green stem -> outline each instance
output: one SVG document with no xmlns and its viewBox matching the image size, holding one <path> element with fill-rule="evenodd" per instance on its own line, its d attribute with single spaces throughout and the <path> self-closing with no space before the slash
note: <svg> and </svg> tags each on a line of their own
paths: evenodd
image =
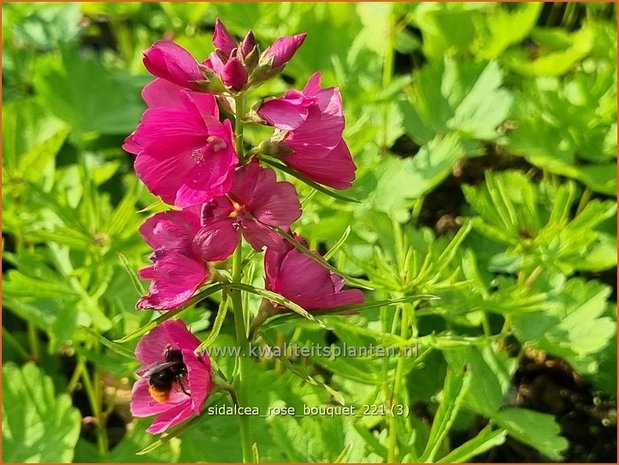
<svg viewBox="0 0 619 465">
<path fill-rule="evenodd" d="M 243 136 L 243 121 L 245 110 L 245 94 L 240 92 L 235 98 L 236 109 L 235 128 L 235 148 L 237 153 L 239 157 L 240 162 L 243 163 L 245 159 L 244 151 Z"/>
<path fill-rule="evenodd" d="M 95 420 L 97 431 L 97 444 L 100 455 L 103 456 L 107 455 L 108 451 L 108 445 L 107 432 L 105 427 L 105 423 L 101 406 L 98 392 L 89 375 L 88 370 L 84 369 L 81 372 L 82 378 L 86 392 Z"/>
<path fill-rule="evenodd" d="M 247 386 L 248 376 L 248 340 L 246 331 L 245 320 L 241 295 L 241 291 L 237 289 L 230 289 L 230 295 L 234 312 L 236 334 L 237 344 L 240 348 L 241 352 L 238 362 L 238 373 L 236 390 L 240 406 L 244 407 L 248 406 Z M 250 435 L 250 417 L 245 415 L 239 415 L 240 424 L 241 444 L 244 463 L 252 463 L 252 443 Z M 242 248 L 240 242 L 233 256 L 232 274 L 234 283 L 240 282 L 242 275 Z"/>
<path fill-rule="evenodd" d="M 231 300 L 234 314 L 237 345 L 241 351 L 238 363 L 238 375 L 236 381 L 236 390 L 240 406 L 247 407 L 248 403 L 247 387 L 249 372 L 249 347 L 241 290 L 232 288 L 229 293 Z M 241 93 L 235 97 L 236 108 L 235 131 L 235 147 L 241 164 L 244 160 L 243 129 L 243 120 L 245 112 L 245 94 Z M 246 415 L 239 415 L 242 453 L 244 463 L 253 463 L 250 417 Z M 242 239 L 241 239 L 233 255 L 232 268 L 232 283 L 241 283 L 243 272 Z"/>
<path fill-rule="evenodd" d="M 390 407 L 395 403 L 399 402 L 401 388 L 403 384 L 404 364 L 404 358 L 403 349 L 401 349 L 397 362 L 391 398 Z M 389 427 L 388 454 L 387 463 L 394 463 L 398 461 L 397 450 L 397 440 L 398 436 L 397 425 L 397 418 L 394 416 L 390 416 Z M 409 315 L 408 306 L 404 305 L 401 312 L 402 317 L 401 320 L 400 336 L 404 339 L 408 339 Z"/>
<path fill-rule="evenodd" d="M 67 386 L 66 391 L 71 394 L 75 389 L 85 367 L 84 364 L 83 359 L 79 359 L 77 364 Z"/>
<path fill-rule="evenodd" d="M 27 328 L 28 333 L 28 337 L 31 353 L 31 360 L 38 362 L 40 358 L 40 346 L 36 327 L 32 323 L 28 323 Z"/>
</svg>

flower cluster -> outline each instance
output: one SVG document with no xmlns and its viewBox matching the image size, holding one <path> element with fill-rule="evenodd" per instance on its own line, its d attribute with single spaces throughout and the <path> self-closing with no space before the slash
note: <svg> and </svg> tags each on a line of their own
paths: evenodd
<svg viewBox="0 0 619 465">
<path fill-rule="evenodd" d="M 257 252 L 265 251 L 266 288 L 309 310 L 326 309 L 362 303 L 364 299 L 361 290 L 344 290 L 344 279 L 323 266 L 311 256 L 300 251 L 289 242 L 292 224 L 301 216 L 301 207 L 294 184 L 277 179 L 276 173 L 269 165 L 277 166 L 276 160 L 287 165 L 287 171 L 300 179 L 337 189 L 348 189 L 354 180 L 356 167 L 343 137 L 345 123 L 341 95 L 336 87 L 321 87 L 319 72 L 312 75 L 302 90 L 290 90 L 281 97 L 258 102 L 250 112 L 245 110 L 249 90 L 278 75 L 303 43 L 306 34 L 281 37 L 263 52 L 251 31 L 238 43 L 218 19 L 213 38 L 215 50 L 201 63 L 186 50 L 171 41 L 158 41 L 144 52 L 144 65 L 156 78 L 144 88 L 142 95 L 148 107 L 135 130 L 125 141 L 123 149 L 135 155 L 135 172 L 151 192 L 174 208 L 154 215 L 141 226 L 140 233 L 153 250 L 150 259 L 153 264 L 140 270 L 140 278 L 150 280 L 149 293 L 138 300 L 137 309 L 174 310 L 188 303 L 199 288 L 215 279 L 215 268 L 232 255 L 243 239 Z M 151 366 L 140 371 L 142 377 L 135 386 L 132 410 L 136 416 L 159 414 L 149 431 L 158 432 L 199 412 L 210 389 L 210 367 L 208 359 L 197 357 L 193 352 L 199 343 L 178 319 L 154 329 L 138 347 L 136 354 L 143 364 Z M 262 124 L 273 128 L 273 136 L 246 152 L 242 137 L 243 124 Z M 172 389 L 172 393 L 157 389 L 158 384 Z M 304 244 L 303 239 L 294 235 L 296 240 Z"/>
</svg>

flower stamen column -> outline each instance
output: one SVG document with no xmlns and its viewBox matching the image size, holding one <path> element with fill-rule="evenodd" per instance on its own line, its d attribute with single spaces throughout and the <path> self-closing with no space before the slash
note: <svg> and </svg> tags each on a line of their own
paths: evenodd
<svg viewBox="0 0 619 465">
<path fill-rule="evenodd" d="M 239 405 L 243 407 L 248 406 L 247 386 L 248 378 L 248 365 L 249 349 L 241 291 L 237 289 L 231 289 L 230 294 L 234 314 L 236 335 L 236 341 L 241 353 L 238 362 L 238 374 L 236 387 Z M 245 96 L 243 92 L 235 97 L 236 110 L 235 129 L 235 146 L 240 162 L 244 162 L 243 131 L 243 124 Z M 242 452 L 244 464 L 253 462 L 252 445 L 250 423 L 250 417 L 245 415 L 239 415 Z M 240 239 L 233 256 L 232 269 L 232 282 L 241 284 L 242 278 L 242 239 Z"/>
</svg>

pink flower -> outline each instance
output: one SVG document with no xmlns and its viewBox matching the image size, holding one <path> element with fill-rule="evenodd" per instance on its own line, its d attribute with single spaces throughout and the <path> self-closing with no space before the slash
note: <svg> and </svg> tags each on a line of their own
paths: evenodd
<svg viewBox="0 0 619 465">
<path fill-rule="evenodd" d="M 214 247 L 229 251 L 228 255 L 232 253 L 237 245 L 241 234 L 255 250 L 260 250 L 264 247 L 282 248 L 282 241 L 279 235 L 271 230 L 269 226 L 277 226 L 286 229 L 301 215 L 300 205 L 294 186 L 287 182 L 277 182 L 274 171 L 260 167 L 256 161 L 236 169 L 233 187 L 228 194 L 203 205 L 202 212 L 202 227 L 195 240 L 196 246 L 206 253 Z"/>
<path fill-rule="evenodd" d="M 136 306 L 139 310 L 146 308 L 161 310 L 168 310 L 176 308 L 187 302 L 198 288 L 209 278 L 209 270 L 204 260 L 193 251 L 193 240 L 200 227 L 199 206 L 181 211 L 171 211 L 158 213 L 145 221 L 140 228 L 140 233 L 146 241 L 154 250 L 150 257 L 154 264 L 139 270 L 140 278 L 151 280 L 149 294 L 140 298 Z"/>
<path fill-rule="evenodd" d="M 234 149 L 232 128 L 229 121 L 219 122 L 219 109 L 212 95 L 189 91 L 164 80 L 157 79 L 144 88 L 143 97 L 149 106 L 135 131 L 127 138 L 123 147 L 127 151 L 137 155 L 135 162 L 136 173 L 153 194 L 160 196 L 166 202 L 182 208 L 204 202 L 227 193 L 231 186 L 234 171 L 238 158 Z"/>
<path fill-rule="evenodd" d="M 269 48 L 263 53 L 261 61 L 266 61 L 273 68 L 277 68 L 285 66 L 292 58 L 296 52 L 302 45 L 307 35 L 306 32 L 292 36 L 285 36 L 277 38 Z"/>
<path fill-rule="evenodd" d="M 158 416 L 147 430 L 153 434 L 158 434 L 173 426 L 182 422 L 195 415 L 199 415 L 212 388 L 211 367 L 207 354 L 195 355 L 194 351 L 200 345 L 200 340 L 193 336 L 181 320 L 167 320 L 143 337 L 136 347 L 135 354 L 143 366 L 138 372 L 141 377 L 133 386 L 130 408 L 133 416 L 138 417 Z"/>
<path fill-rule="evenodd" d="M 289 242 L 285 241 L 285 250 L 281 251 L 269 248 L 265 253 L 264 264 L 266 276 L 266 288 L 287 298 L 307 310 L 328 309 L 346 305 L 355 305 L 364 303 L 364 295 L 359 289 L 350 289 L 344 290 L 344 279 L 321 265 L 295 248 Z M 295 235 L 295 237 L 299 242 L 303 243 L 302 239 Z"/>
<path fill-rule="evenodd" d="M 267 122 L 286 134 L 283 138 L 279 135 L 275 136 L 275 154 L 283 157 L 283 161 L 298 172 L 319 183 L 338 189 L 346 189 L 350 187 L 355 178 L 356 167 L 342 135 L 345 125 L 340 92 L 336 87 L 320 88 L 320 73 L 315 73 L 308 81 L 303 91 L 290 90 L 282 98 L 265 101 L 258 110 L 259 116 Z"/>
<path fill-rule="evenodd" d="M 204 80 L 204 76 L 200 69 L 198 62 L 187 50 L 173 42 L 168 40 L 161 40 L 156 42 L 144 52 L 144 57 L 143 62 L 148 71 L 155 75 L 179 86 L 191 89 L 196 88 L 195 81 Z"/>
</svg>

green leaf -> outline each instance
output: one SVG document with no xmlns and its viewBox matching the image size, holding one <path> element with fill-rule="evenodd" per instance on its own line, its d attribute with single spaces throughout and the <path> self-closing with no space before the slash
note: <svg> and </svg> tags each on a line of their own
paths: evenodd
<svg viewBox="0 0 619 465">
<path fill-rule="evenodd" d="M 511 382 L 512 373 L 518 360 L 508 358 L 504 352 L 497 352 L 493 346 L 489 345 L 482 347 L 443 347 L 439 345 L 450 367 L 454 370 L 461 370 L 464 366 L 468 366 L 472 376 L 471 385 L 465 399 L 465 406 L 474 411 L 486 416 L 490 416 L 502 406 L 504 397 Z"/>
<path fill-rule="evenodd" d="M 48 110 L 33 99 L 26 99 L 6 104 L 3 111 L 2 126 L 3 136 L 2 140 L 3 164 L 7 171 L 3 176 L 28 180 L 36 183 L 45 173 L 68 134 L 68 127 L 60 120 L 54 117 Z"/>
<path fill-rule="evenodd" d="M 288 417 L 272 418 L 268 421 L 270 433 L 288 461 L 297 462 L 335 462 L 347 448 L 351 449 L 348 461 L 357 462 L 364 460 L 375 462 L 381 461 L 380 457 L 374 453 L 366 454 L 365 449 L 365 440 L 353 426 L 353 420 L 347 416 L 338 416 L 330 418 L 328 422 L 320 422 L 308 416 L 299 419 Z"/>
<path fill-rule="evenodd" d="M 429 438 L 424 451 L 419 458 L 419 462 L 433 462 L 435 457 L 455 420 L 458 413 L 462 405 L 464 398 L 470 387 L 472 376 L 470 371 L 464 368 L 464 372 L 459 373 L 449 369 L 447 374 L 440 404 L 435 416 L 433 422 Z"/>
<path fill-rule="evenodd" d="M 408 93 L 408 102 L 400 102 L 400 109 L 404 116 L 404 126 L 409 136 L 421 145 L 427 143 L 438 135 L 443 136 L 450 132 L 456 132 L 464 140 L 468 140 L 465 150 L 466 155 L 478 152 L 478 142 L 473 139 L 492 140 L 498 139 L 497 127 L 506 119 L 513 100 L 510 92 L 502 88 L 502 73 L 497 63 L 493 61 L 479 64 L 470 62 L 460 63 L 446 57 L 443 63 L 433 63 L 425 66 L 414 75 L 414 81 Z"/>
<path fill-rule="evenodd" d="M 616 152 L 617 148 L 616 129 L 616 71 L 614 61 L 599 64 L 594 73 L 581 71 L 569 76 L 564 80 L 547 78 L 524 82 L 512 115 L 518 126 L 507 140 L 510 151 L 525 158 L 534 165 L 558 174 L 578 179 L 594 191 L 610 195 L 616 193 Z"/>
<path fill-rule="evenodd" d="M 79 296 L 66 282 L 62 281 L 58 275 L 52 280 L 43 279 L 27 276 L 16 270 L 10 270 L 5 279 L 3 289 L 5 297 L 14 298 L 72 298 L 77 299 Z"/>
<path fill-rule="evenodd" d="M 417 199 L 431 191 L 450 174 L 454 165 L 466 155 L 459 137 L 451 133 L 443 137 L 438 136 L 422 147 L 418 153 L 412 158 L 398 158 L 392 157 L 380 161 L 380 170 L 376 170 L 377 179 L 376 188 L 368 195 L 368 200 L 377 211 L 390 212 L 407 209 L 413 199 Z"/>
<path fill-rule="evenodd" d="M 85 58 L 76 51 L 63 50 L 62 62 L 48 60 L 40 64 L 34 78 L 36 88 L 48 107 L 60 118 L 68 122 L 79 132 L 96 131 L 103 134 L 126 134 L 134 130 L 144 106 L 139 102 L 139 93 L 130 87 L 124 85 L 98 62 L 91 58 Z"/>
<path fill-rule="evenodd" d="M 475 54 L 482 59 L 492 59 L 499 58 L 509 46 L 517 44 L 525 39 L 534 27 L 542 10 L 543 3 L 522 3 L 514 6 L 513 10 L 506 10 L 502 4 L 498 4 L 496 9 L 489 14 L 474 17 L 473 20 L 479 35 L 479 40 L 473 42 L 472 47 Z"/>
<path fill-rule="evenodd" d="M 594 32 L 589 28 L 584 28 L 570 34 L 561 29 L 535 29 L 531 37 L 539 46 L 542 52 L 535 60 L 531 60 L 524 50 L 515 49 L 503 58 L 504 65 L 511 70 L 526 77 L 543 76 L 561 76 L 567 72 L 590 52 L 594 44 Z M 554 48 L 557 43 L 561 43 L 560 47 Z"/>
<path fill-rule="evenodd" d="M 526 409 L 518 408 L 507 408 L 498 411 L 491 416 L 491 419 L 507 431 L 509 435 L 522 442 L 535 448 L 551 460 L 562 461 L 562 452 L 568 447 L 568 441 L 564 438 L 560 436 L 560 427 L 555 420 L 552 415 L 541 413 Z"/>
<path fill-rule="evenodd" d="M 608 304 L 607 300 L 610 294 L 610 288 L 595 281 L 585 281 L 581 279 L 571 279 L 548 295 L 545 310 L 515 318 L 513 322 L 517 337 L 528 345 L 565 359 L 578 370 L 585 373 L 597 373 L 597 365 L 592 355 L 604 349 L 616 333 L 616 324 L 609 316 L 602 316 Z"/>
<path fill-rule="evenodd" d="M 142 449 L 135 454 L 140 456 L 149 454 L 175 438 L 184 431 L 197 423 L 202 417 L 194 417 L 172 428 L 164 433 L 161 437 Z"/>
<path fill-rule="evenodd" d="M 479 216 L 473 219 L 473 225 L 482 234 L 492 239 L 509 245 L 508 256 L 520 255 L 530 273 L 535 266 L 541 266 L 556 271 L 569 274 L 580 267 L 601 269 L 605 265 L 615 266 L 614 259 L 609 261 L 607 257 L 594 264 L 586 258 L 598 247 L 609 246 L 608 238 L 598 232 L 598 226 L 616 215 L 616 203 L 612 201 L 601 201 L 597 199 L 587 202 L 584 198 L 580 210 L 574 218 L 570 218 L 572 207 L 576 200 L 576 187 L 573 182 L 562 184 L 547 182 L 535 184 L 522 172 L 509 170 L 496 174 L 486 172 L 486 183 L 476 187 L 464 186 L 463 191 L 467 200 Z"/>
<path fill-rule="evenodd" d="M 307 373 L 303 368 L 293 364 L 289 359 L 286 354 L 273 350 L 273 354 L 283 363 L 287 370 L 302 379 L 309 384 L 319 386 L 322 388 L 340 404 L 345 406 L 345 400 L 341 394 L 326 384 Z M 272 348 L 277 347 L 264 331 L 260 331 L 261 338 Z"/>
<path fill-rule="evenodd" d="M 460 463 L 467 462 L 483 453 L 504 443 L 507 433 L 506 429 L 493 429 L 491 425 L 487 425 L 473 438 L 467 441 L 454 449 L 436 462 L 441 463 Z"/>
<path fill-rule="evenodd" d="M 24 46 L 35 48 L 44 51 L 49 51 L 53 50 L 62 44 L 70 42 L 78 38 L 82 31 L 80 24 L 81 16 L 78 4 L 42 4 L 35 7 L 31 6 L 28 16 L 15 25 L 14 34 L 14 39 Z"/>
<path fill-rule="evenodd" d="M 29 363 L 20 368 L 11 363 L 2 366 L 3 383 L 2 410 L 3 462 L 72 462 L 74 450 L 80 431 L 80 414 L 71 404 L 71 398 L 65 394 L 55 396 L 52 380 L 33 364 Z"/>
<path fill-rule="evenodd" d="M 439 59 L 447 55 L 466 52 L 474 41 L 475 33 L 474 18 L 479 15 L 479 11 L 472 11 L 474 7 L 464 4 L 452 4 L 422 3 L 415 9 L 415 23 L 422 33 L 423 39 L 423 51 L 425 56 L 432 58 Z"/>
<path fill-rule="evenodd" d="M 356 313 L 367 310 L 373 310 L 395 305 L 416 301 L 427 300 L 437 300 L 438 296 L 424 294 L 422 295 L 414 295 L 365 303 L 357 305 L 351 305 L 336 307 L 329 309 L 324 309 L 312 310 L 312 315 L 317 316 L 328 316 L 340 314 L 344 315 L 348 312 L 354 312 Z M 263 325 L 268 328 L 276 327 L 289 322 L 294 319 L 295 315 L 285 314 L 278 314 L 268 319 Z M 335 320 L 328 320 L 330 325 Z"/>
</svg>

